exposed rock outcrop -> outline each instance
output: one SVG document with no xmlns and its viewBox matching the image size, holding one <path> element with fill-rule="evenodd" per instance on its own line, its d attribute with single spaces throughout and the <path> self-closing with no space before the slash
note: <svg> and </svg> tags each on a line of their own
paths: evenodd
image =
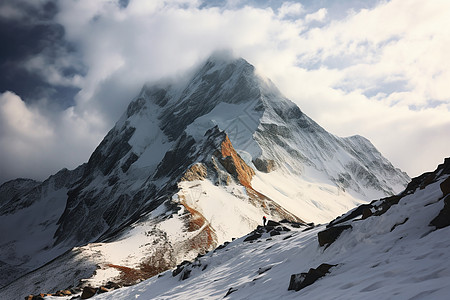
<svg viewBox="0 0 450 300">
<path fill-rule="evenodd" d="M 259 233 L 254 233 L 248 236 L 244 239 L 244 242 L 253 241 L 258 239 L 263 235 Z"/>
<path fill-rule="evenodd" d="M 220 159 L 219 160 L 225 169 L 237 179 L 243 186 L 247 187 L 251 187 L 251 182 L 252 178 L 255 174 L 254 170 L 245 163 L 236 151 L 230 141 L 227 135 L 224 140 L 220 146 L 220 151 L 221 152 L 217 151 L 213 154 Z"/>
<path fill-rule="evenodd" d="M 443 181 L 440 185 L 441 190 L 443 193 L 444 197 L 448 195 L 449 193 L 450 195 L 450 177 L 447 178 L 447 179 Z"/>
<path fill-rule="evenodd" d="M 269 173 L 275 169 L 275 164 L 274 160 L 273 160 L 257 158 L 253 160 L 253 163 L 257 170 L 258 170 L 265 173 Z"/>
<path fill-rule="evenodd" d="M 46 299 L 44 298 L 48 296 L 57 297 L 65 297 L 65 299 L 69 299 L 66 297 L 74 296 L 70 299 L 88 299 L 98 294 L 106 293 L 111 291 L 122 287 L 122 285 L 110 281 L 104 285 L 97 287 L 90 286 L 86 286 L 83 288 L 78 287 L 62 290 L 57 291 L 53 293 L 42 293 L 35 295 L 29 295 L 25 297 L 25 300 L 41 300 Z"/>
<path fill-rule="evenodd" d="M 268 220 L 266 226 L 259 226 L 254 230 L 250 233 L 247 236 L 244 240 L 244 242 L 252 242 L 261 238 L 263 235 L 268 233 L 271 237 L 274 236 L 284 234 L 292 230 L 287 227 L 283 225 L 283 224 L 287 224 L 295 228 L 299 228 L 303 226 L 307 228 L 311 228 L 311 226 L 304 223 L 292 222 L 283 219 L 283 223 L 277 222 L 272 220 Z"/>
<path fill-rule="evenodd" d="M 450 195 L 446 195 L 448 196 L 444 199 L 444 208 L 439 212 L 438 216 L 433 219 L 429 224 L 434 226 L 438 229 L 446 227 L 450 225 Z"/>
<path fill-rule="evenodd" d="M 446 227 L 450 225 L 450 176 L 440 183 L 440 188 L 443 194 L 444 202 L 444 208 L 440 212 L 437 217 L 434 218 L 429 224 L 434 226 L 438 229 Z M 441 172 L 446 174 L 450 174 L 450 158 L 446 158 Z"/>
<path fill-rule="evenodd" d="M 312 268 L 306 273 L 295 274 L 291 275 L 291 277 L 289 285 L 288 290 L 291 290 L 298 291 L 312 284 L 319 279 L 327 274 L 332 267 L 336 266 L 338 265 L 332 265 L 324 263 L 317 267 L 316 269 Z"/>
<path fill-rule="evenodd" d="M 206 178 L 207 174 L 207 169 L 205 165 L 201 163 L 196 163 L 189 168 L 182 177 L 180 181 L 186 181 L 203 180 Z"/>
<path fill-rule="evenodd" d="M 320 246 L 324 246 L 328 247 L 329 246 L 339 237 L 344 230 L 350 229 L 353 227 L 350 225 L 339 225 L 341 226 L 336 226 L 330 227 L 325 230 L 318 233 L 318 241 Z"/>
<path fill-rule="evenodd" d="M 96 294 L 98 289 L 93 287 L 85 287 L 81 295 L 81 299 L 87 299 L 92 297 Z"/>
</svg>

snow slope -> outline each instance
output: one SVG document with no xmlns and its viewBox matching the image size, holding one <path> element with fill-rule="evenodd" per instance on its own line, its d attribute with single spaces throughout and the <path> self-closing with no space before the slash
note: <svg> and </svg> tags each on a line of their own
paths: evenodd
<svg viewBox="0 0 450 300">
<path fill-rule="evenodd" d="M 344 231 L 329 247 L 320 247 L 316 236 L 327 227 L 321 226 L 305 231 L 305 227 L 295 228 L 286 224 L 291 230 L 272 237 L 267 234 L 252 242 L 244 241 L 245 237 L 240 238 L 220 249 L 212 251 L 188 264 L 184 268 L 190 271 L 188 278 L 182 280 L 183 272 L 175 276 L 169 271 L 134 286 L 95 296 L 93 299 L 222 299 L 231 291 L 225 299 L 429 299 L 448 299 L 448 289 L 450 285 L 450 226 L 438 229 L 430 223 L 444 207 L 443 189 L 439 186 L 447 179 L 447 194 L 450 178 L 450 158 L 446 160 L 447 171 L 443 172 L 442 168 L 433 174 L 433 180 L 422 177 L 418 185 L 410 187 L 397 204 L 393 204 L 388 210 L 378 216 L 374 215 L 363 220 L 355 218 L 340 224 L 351 224 L 352 229 Z M 311 285 L 297 292 L 288 290 L 290 276 L 316 267 L 323 263 L 335 264 L 328 274 Z M 384 200 L 373 202 L 373 207 L 381 207 Z"/>
</svg>

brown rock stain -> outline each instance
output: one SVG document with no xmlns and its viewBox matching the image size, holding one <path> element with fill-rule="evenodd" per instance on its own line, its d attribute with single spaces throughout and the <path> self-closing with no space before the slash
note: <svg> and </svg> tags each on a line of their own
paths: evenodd
<svg viewBox="0 0 450 300">
<path fill-rule="evenodd" d="M 235 150 L 230 141 L 227 135 L 222 143 L 221 142 L 220 151 L 221 156 L 220 162 L 230 174 L 234 175 L 243 186 L 247 187 L 251 187 L 251 182 L 252 178 L 255 174 L 254 170 L 245 163 Z"/>
<path fill-rule="evenodd" d="M 169 252 L 169 257 L 167 257 L 169 250 L 164 248 L 158 248 L 152 255 L 148 257 L 144 260 L 135 268 L 128 267 L 114 264 L 107 264 L 106 267 L 114 268 L 120 271 L 120 275 L 116 278 L 115 277 L 115 282 L 121 285 L 128 286 L 133 285 L 167 270 L 176 266 L 176 264 L 171 257 Z"/>
<path fill-rule="evenodd" d="M 205 252 L 211 249 L 217 244 L 217 238 L 215 233 L 206 219 L 201 213 L 192 207 L 188 205 L 185 201 L 181 201 L 181 203 L 189 213 L 188 228 L 188 232 L 192 232 L 200 230 L 198 234 L 192 238 L 187 241 L 188 247 L 191 249 L 197 249 L 203 252 Z"/>
<path fill-rule="evenodd" d="M 133 268 L 118 265 L 112 264 L 108 264 L 105 266 L 116 269 L 121 273 L 117 279 L 117 282 L 122 285 L 127 286 L 135 284 L 142 280 L 147 279 L 144 277 L 146 277 L 141 270 Z M 146 278 L 150 278 L 152 276 L 150 276 Z"/>
</svg>

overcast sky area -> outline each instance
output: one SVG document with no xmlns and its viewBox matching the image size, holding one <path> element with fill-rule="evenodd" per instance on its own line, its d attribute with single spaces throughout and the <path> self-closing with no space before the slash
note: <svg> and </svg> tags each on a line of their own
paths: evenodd
<svg viewBox="0 0 450 300">
<path fill-rule="evenodd" d="M 450 154 L 450 0 L 337 1 L 326 0 L 282 1 L 278 0 L 258 1 L 145 0 L 115 1 L 72 0 L 56 1 L 32 0 L 1 0 L 0 5 L 0 131 L 0 183 L 19 177 L 42 180 L 63 168 L 72 169 L 86 161 L 108 131 L 115 123 L 144 83 L 180 74 L 205 60 L 216 49 L 231 49 L 236 56 L 244 58 L 275 83 L 283 94 L 298 104 L 303 111 L 327 130 L 339 136 L 362 135 L 369 139 L 392 163 L 413 177 L 432 170 Z"/>
</svg>

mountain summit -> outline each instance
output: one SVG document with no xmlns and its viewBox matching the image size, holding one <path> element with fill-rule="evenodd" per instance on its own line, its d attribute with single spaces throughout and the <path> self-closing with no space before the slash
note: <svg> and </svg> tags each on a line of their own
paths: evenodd
<svg viewBox="0 0 450 300">
<path fill-rule="evenodd" d="M 0 242 L 0 261 L 7 271 L 1 278 L 3 285 L 66 252 L 60 258 L 69 268 L 51 283 L 62 287 L 72 285 L 92 269 L 100 268 L 88 283 L 118 277 L 129 283 L 125 275 L 133 270 L 136 280 L 151 276 L 212 249 L 224 242 L 248 233 L 260 223 L 264 214 L 275 221 L 285 219 L 296 224 L 328 221 L 361 203 L 380 197 L 392 195 L 402 190 L 409 180 L 408 176 L 385 159 L 367 139 L 359 136 L 339 138 L 323 129 L 280 93 L 271 81 L 255 74 L 254 67 L 243 59 L 232 59 L 213 56 L 200 67 L 186 83 L 157 84 L 145 86 L 92 154 L 88 162 L 72 171 L 63 170 L 41 183 L 33 181 L 11 181 L 1 186 L 0 226 L 8 229 Z M 41 275 L 55 267 L 55 261 L 40 269 Z M 30 273 L 19 280 L 32 280 L 37 273 Z M 50 283 L 41 282 L 39 288 L 49 287 Z M 36 214 L 40 218 L 24 218 Z"/>
</svg>

